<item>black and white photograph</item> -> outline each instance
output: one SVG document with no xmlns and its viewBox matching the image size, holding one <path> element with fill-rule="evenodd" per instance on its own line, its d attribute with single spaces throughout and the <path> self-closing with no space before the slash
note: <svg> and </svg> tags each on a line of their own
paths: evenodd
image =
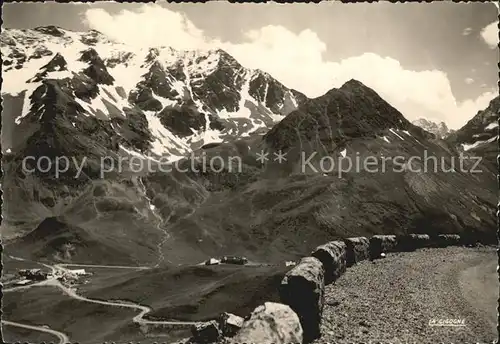
<svg viewBox="0 0 500 344">
<path fill-rule="evenodd" d="M 1 177 L 2 312 L 0 337 L 4 343 L 105 344 L 373 344 L 498 343 L 499 315 L 498 231 L 499 81 L 499 2 L 358 2 L 327 1 L 306 3 L 209 1 L 201 3 L 70 2 L 4 2 L 0 38 L 2 68 Z"/>
</svg>

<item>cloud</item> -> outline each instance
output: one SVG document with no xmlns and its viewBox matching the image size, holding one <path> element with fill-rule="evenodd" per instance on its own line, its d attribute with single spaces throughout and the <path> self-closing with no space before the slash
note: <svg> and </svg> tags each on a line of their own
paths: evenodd
<svg viewBox="0 0 500 344">
<path fill-rule="evenodd" d="M 90 9 L 86 11 L 85 16 L 86 23 L 91 27 L 99 31 L 113 39 L 138 47 L 146 47 L 167 45 L 180 50 L 198 49 L 208 47 L 208 43 L 201 30 L 197 29 L 193 23 L 183 14 L 169 10 L 155 4 L 140 6 L 137 12 L 134 11 L 124 10 L 115 15 L 111 15 L 106 11 L 102 9 Z"/>
<path fill-rule="evenodd" d="M 239 44 L 225 43 L 221 46 L 236 58 L 245 67 L 264 70 L 272 75 L 287 86 L 301 91 L 310 96 L 319 96 L 332 87 L 332 83 L 335 78 L 334 69 L 334 64 L 323 60 L 323 54 L 326 50 L 326 46 L 312 30 L 305 30 L 296 34 L 281 26 L 267 26 L 257 30 L 252 30 L 246 34 L 247 41 Z"/>
<path fill-rule="evenodd" d="M 487 92 L 477 98 L 458 103 L 454 96 L 447 75 L 438 70 L 413 71 L 405 68 L 397 60 L 368 52 L 359 56 L 351 57 L 338 61 L 327 61 L 323 56 L 327 47 L 314 31 L 308 30 L 295 33 L 282 26 L 271 25 L 246 32 L 244 41 L 236 43 L 222 41 L 215 37 L 208 37 L 183 14 L 171 11 L 154 4 L 142 5 L 137 12 L 124 10 L 113 16 L 101 9 L 91 9 L 86 12 L 86 20 L 89 26 L 117 40 L 139 47 L 170 46 L 176 49 L 195 49 L 222 48 L 232 55 L 245 67 L 264 70 L 287 86 L 298 90 L 310 97 L 320 96 L 333 87 L 339 87 L 351 78 L 357 79 L 373 89 L 411 120 L 423 117 L 434 118 L 444 121 L 452 128 L 457 128 L 463 125 L 479 110 L 486 107 L 495 94 Z"/>
<path fill-rule="evenodd" d="M 471 31 L 472 33 L 472 28 L 468 27 L 464 29 L 462 33 L 463 36 L 467 36 L 470 35 Z"/>
<path fill-rule="evenodd" d="M 325 67 L 330 68 L 330 73 L 335 75 L 334 86 L 338 87 L 343 83 L 351 78 L 357 79 L 373 89 L 381 96 L 404 114 L 410 121 L 422 117 L 433 117 L 446 122 L 450 128 L 459 128 L 469 120 L 478 110 L 486 107 L 491 99 L 496 95 L 491 92 L 486 92 L 476 99 L 472 99 L 462 102 L 457 101 L 452 91 L 449 79 L 445 73 L 437 70 L 413 71 L 405 68 L 396 60 L 389 57 L 382 57 L 372 53 L 366 53 L 362 55 L 345 59 L 338 63 L 325 64 Z"/>
<path fill-rule="evenodd" d="M 484 28 L 481 31 L 481 36 L 484 41 L 490 46 L 490 48 L 494 49 L 498 47 L 499 39 L 498 24 L 500 23 L 497 21 L 488 25 Z"/>
<path fill-rule="evenodd" d="M 474 83 L 474 79 L 469 77 L 464 80 L 466 84 L 470 85 L 470 84 Z"/>
</svg>

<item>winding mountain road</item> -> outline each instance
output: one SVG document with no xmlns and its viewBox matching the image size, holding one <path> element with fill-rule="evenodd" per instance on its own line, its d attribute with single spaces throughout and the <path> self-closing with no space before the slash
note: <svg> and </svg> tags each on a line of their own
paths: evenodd
<svg viewBox="0 0 500 344">
<path fill-rule="evenodd" d="M 141 270 L 146 270 L 151 269 L 151 267 L 141 266 L 129 266 L 109 265 L 102 265 L 82 264 L 58 264 L 55 266 L 64 267 L 79 267 L 86 268 L 84 267 L 91 268 L 99 268 L 120 269 Z"/>
<path fill-rule="evenodd" d="M 335 342 L 340 344 L 355 342 L 388 342 L 396 344 L 409 343 L 490 343 L 498 338 L 496 305 L 499 294 L 499 283 L 496 271 L 497 253 L 493 247 L 468 248 L 464 247 L 448 247 L 435 249 L 424 249 L 411 252 L 388 254 L 385 259 L 372 262 L 366 261 L 352 267 L 333 284 L 326 287 L 322 327 L 323 336 L 315 343 Z"/>
<path fill-rule="evenodd" d="M 45 327 L 28 325 L 15 322 L 8 321 L 6 320 L 2 320 L 2 324 L 5 325 L 9 326 L 18 327 L 35 331 L 43 332 L 48 333 L 55 336 L 59 339 L 59 344 L 65 344 L 70 343 L 70 341 L 67 335 L 61 332 Z"/>
<path fill-rule="evenodd" d="M 55 279 L 53 279 L 48 281 L 45 285 L 52 286 L 56 287 L 60 289 L 68 296 L 76 300 L 97 304 L 115 307 L 128 308 L 138 310 L 141 312 L 133 318 L 132 321 L 141 325 L 169 325 L 173 326 L 178 325 L 190 325 L 195 324 L 198 322 L 175 321 L 152 321 L 144 319 L 144 317 L 147 313 L 151 312 L 151 308 L 146 306 L 126 301 L 106 301 L 95 299 L 91 299 L 77 294 L 75 289 L 67 287 L 61 284 L 61 282 Z"/>
<path fill-rule="evenodd" d="M 458 275 L 458 284 L 464 299 L 470 306 L 477 316 L 485 326 L 490 328 L 492 332 L 496 331 L 498 319 L 497 312 L 494 306 L 498 304 L 499 290 L 499 285 L 498 274 L 496 273 L 498 261 L 495 258 L 490 260 L 477 260 L 474 265 L 460 271 Z"/>
<path fill-rule="evenodd" d="M 79 301 L 103 305 L 107 306 L 133 309 L 140 312 L 132 318 L 132 322 L 142 325 L 156 325 L 179 326 L 187 326 L 197 324 L 197 322 L 181 321 L 155 321 L 143 319 L 147 314 L 151 312 L 151 308 L 146 306 L 126 301 L 107 301 L 88 298 L 77 294 L 76 289 L 67 287 L 54 277 L 59 271 L 68 272 L 66 266 L 101 268 L 136 269 L 151 269 L 148 267 L 136 267 L 118 266 L 100 265 L 78 264 L 64 264 L 50 265 L 45 263 L 35 262 L 51 270 L 52 275 L 49 279 L 28 285 L 9 288 L 2 291 L 6 293 L 42 286 L 51 286 L 59 289 L 69 297 Z M 2 320 L 2 324 L 11 326 L 15 326 L 38 331 L 50 333 L 56 336 L 60 339 L 60 344 L 69 343 L 68 336 L 61 332 L 51 329 L 46 326 L 36 326 L 17 323 L 6 320 Z M 11 258 L 20 261 L 24 261 L 24 259 L 18 257 L 8 256 Z"/>
</svg>

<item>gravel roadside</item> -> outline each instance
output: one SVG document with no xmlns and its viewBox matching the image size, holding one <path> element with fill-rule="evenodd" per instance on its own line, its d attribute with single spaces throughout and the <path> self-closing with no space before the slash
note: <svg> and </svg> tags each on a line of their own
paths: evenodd
<svg viewBox="0 0 500 344">
<path fill-rule="evenodd" d="M 496 269 L 498 260 L 495 249 L 488 247 L 475 248 L 449 247 L 438 249 L 424 249 L 413 252 L 388 254 L 387 258 L 371 262 L 366 260 L 351 268 L 333 284 L 326 287 L 322 327 L 322 337 L 315 341 L 316 344 L 337 343 L 441 343 L 490 343 L 498 338 L 496 326 L 499 285 Z M 429 326 L 429 320 L 459 319 L 465 321 L 465 326 Z"/>
</svg>

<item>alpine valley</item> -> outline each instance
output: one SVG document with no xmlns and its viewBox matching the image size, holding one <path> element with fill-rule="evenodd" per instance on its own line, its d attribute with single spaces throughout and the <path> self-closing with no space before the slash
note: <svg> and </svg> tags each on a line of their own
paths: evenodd
<svg viewBox="0 0 500 344">
<path fill-rule="evenodd" d="M 152 307 L 151 317 L 189 321 L 209 319 L 222 310 L 244 315 L 261 303 L 276 297 L 274 287 L 284 273 L 284 262 L 309 254 L 314 247 L 337 238 L 383 234 L 424 233 L 430 234 L 457 233 L 479 237 L 485 243 L 496 243 L 497 167 L 499 97 L 460 129 L 444 138 L 413 124 L 369 87 L 353 79 L 313 100 L 295 89 L 289 89 L 264 71 L 245 68 L 224 50 L 178 51 L 166 46 L 140 50 L 112 41 L 97 31 L 75 32 L 52 26 L 31 29 L 5 29 L 0 36 L 3 78 L 2 147 L 3 190 L 2 231 L 6 272 L 21 259 L 48 264 L 72 264 L 136 266 L 148 269 L 97 277 L 91 284 L 79 287 L 85 296 L 109 300 L 129 300 Z M 119 338 L 140 340 L 129 323 L 132 311 L 122 308 L 95 325 L 95 330 L 84 334 L 76 322 L 69 324 L 62 315 L 51 320 L 50 328 L 64 328 L 73 342 L 92 343 Z M 38 306 L 54 312 L 69 308 L 67 299 L 47 288 L 46 304 L 35 306 L 36 292 L 4 301 L 4 310 L 17 315 L 15 300 L 33 311 L 19 313 L 18 319 L 36 323 Z M 343 165 L 325 166 L 323 156 L 343 162 L 370 157 L 403 157 L 401 166 L 388 159 L 384 172 L 348 169 Z M 245 271 L 228 266 L 217 270 L 197 265 L 208 258 L 225 255 L 244 256 L 259 266 Z M 85 308 L 76 305 L 72 320 L 82 318 L 104 306 L 85 302 Z M 58 176 L 54 162 L 64 156 L 83 165 L 71 164 Z M 434 156 L 440 164 L 419 172 L 425 162 L 409 158 Z M 472 173 L 459 169 L 459 155 L 471 157 L 462 163 L 483 172 Z M 44 172 L 32 164 L 41 156 L 53 164 Z M 153 166 L 153 171 L 125 163 L 133 160 Z M 29 156 L 34 173 L 25 173 L 23 163 Z M 182 167 L 164 173 L 159 167 L 172 164 Z M 122 167 L 104 175 L 101 170 L 110 165 Z M 242 162 L 237 170 L 229 168 L 228 160 Z M 284 161 L 276 161 L 276 154 L 283 154 Z M 261 152 L 268 152 L 267 161 L 261 158 Z M 483 158 L 478 166 L 474 157 Z"/>
</svg>

